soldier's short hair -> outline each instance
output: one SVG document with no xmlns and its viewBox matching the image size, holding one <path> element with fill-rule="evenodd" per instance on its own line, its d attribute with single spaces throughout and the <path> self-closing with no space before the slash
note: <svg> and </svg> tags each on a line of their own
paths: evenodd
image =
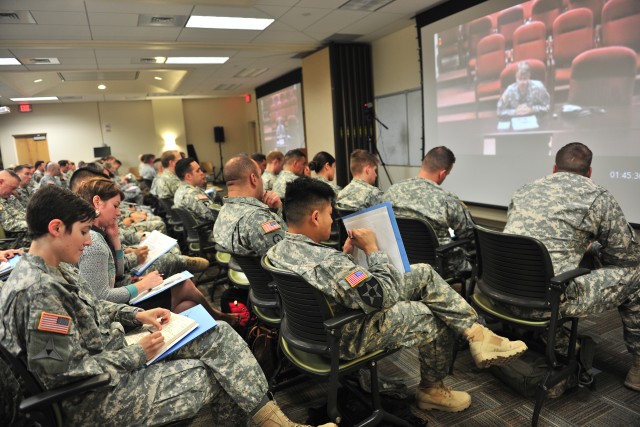
<svg viewBox="0 0 640 427">
<path fill-rule="evenodd" d="M 237 155 L 229 160 L 224 166 L 223 177 L 226 182 L 231 182 L 243 180 L 248 177 L 250 173 L 255 173 L 259 179 L 260 177 L 260 170 L 254 159 L 245 155 Z"/>
<path fill-rule="evenodd" d="M 176 150 L 170 150 L 162 153 L 161 158 L 162 166 L 166 168 L 169 167 L 170 162 L 176 160 L 180 157 Z"/>
<path fill-rule="evenodd" d="M 455 156 L 451 150 L 444 146 L 438 146 L 429 150 L 423 159 L 422 164 L 422 169 L 432 172 L 436 172 L 442 170 L 450 171 L 456 160 Z"/>
<path fill-rule="evenodd" d="M 124 194 L 118 185 L 117 185 L 110 179 L 102 177 L 94 177 L 96 178 L 91 178 L 81 183 L 78 187 L 76 192 L 82 198 L 90 203 L 93 203 L 93 197 L 96 196 L 105 201 L 110 199 L 119 195 L 122 201 L 124 198 Z"/>
<path fill-rule="evenodd" d="M 19 165 L 14 168 L 14 172 L 18 173 L 25 169 L 31 169 L 32 167 L 31 165 L 27 164 L 23 164 Z"/>
<path fill-rule="evenodd" d="M 266 161 L 266 157 L 263 153 L 257 152 L 254 153 L 250 155 L 251 159 L 258 163 L 265 161 Z"/>
<path fill-rule="evenodd" d="M 275 160 L 282 161 L 284 158 L 284 154 L 281 152 L 277 150 L 272 150 L 267 154 L 266 159 L 267 163 L 271 163 Z"/>
<path fill-rule="evenodd" d="M 304 152 L 299 149 L 292 149 L 287 152 L 284 157 L 286 165 L 290 165 L 292 164 L 296 161 L 302 159 L 306 159 L 306 154 L 305 156 Z"/>
<path fill-rule="evenodd" d="M 591 150 L 584 144 L 577 142 L 573 142 L 564 146 L 557 152 L 555 160 L 556 168 L 556 172 L 569 172 L 585 176 L 587 175 L 591 166 L 592 158 L 593 155 Z"/>
<path fill-rule="evenodd" d="M 64 167 L 68 165 L 69 163 L 69 161 L 67 160 L 60 160 L 59 159 L 58 164 L 60 167 Z"/>
<path fill-rule="evenodd" d="M 366 166 L 374 167 L 378 167 L 378 160 L 377 156 L 363 149 L 356 149 L 351 153 L 350 160 L 350 171 L 352 175 L 356 175 L 361 174 Z"/>
<path fill-rule="evenodd" d="M 175 170 L 176 175 L 180 180 L 184 180 L 185 175 L 192 172 L 191 162 L 195 162 L 195 159 L 188 157 L 181 159 L 176 163 Z"/>
<path fill-rule="evenodd" d="M 69 181 L 69 187 L 72 192 L 76 192 L 81 183 L 89 179 L 99 177 L 106 178 L 106 176 L 102 173 L 102 169 L 96 169 L 86 164 L 85 166 L 76 170 L 72 175 Z"/>
<path fill-rule="evenodd" d="M 322 181 L 303 176 L 298 178 L 291 182 L 287 183 L 283 208 L 283 214 L 287 223 L 294 224 L 301 224 L 307 216 L 315 210 L 321 209 L 324 204 L 328 203 L 332 204 L 335 197 L 335 193 L 331 187 Z"/>
<path fill-rule="evenodd" d="M 71 233 L 73 224 L 77 222 L 91 221 L 96 218 L 96 213 L 93 205 L 65 188 L 53 185 L 47 185 L 35 192 L 28 202 L 26 214 L 26 220 L 31 238 L 35 239 L 48 234 L 48 227 L 50 222 L 55 219 L 61 220 L 65 226 L 67 234 Z"/>
</svg>

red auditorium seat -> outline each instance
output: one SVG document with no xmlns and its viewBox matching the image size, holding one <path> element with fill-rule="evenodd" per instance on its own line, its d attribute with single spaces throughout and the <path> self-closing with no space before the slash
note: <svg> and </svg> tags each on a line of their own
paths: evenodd
<svg viewBox="0 0 640 427">
<path fill-rule="evenodd" d="M 503 93 L 510 84 L 515 83 L 515 76 L 517 71 L 518 63 L 517 61 L 506 66 L 500 75 L 500 84 L 501 88 L 500 93 Z M 546 70 L 546 65 L 541 61 L 534 59 L 525 61 L 529 64 L 531 71 L 531 79 L 541 81 L 544 85 L 547 79 Z"/>
<path fill-rule="evenodd" d="M 456 26 L 449 29 L 438 33 L 438 66 L 441 71 L 443 68 L 443 63 L 446 58 L 456 57 L 456 66 L 452 68 L 460 67 L 460 40 L 461 42 L 460 33 L 460 26 Z"/>
<path fill-rule="evenodd" d="M 602 19 L 601 42 L 601 46 L 614 46 L 616 45 L 629 47 L 635 51 L 637 55 L 637 68 L 640 72 L 640 1 L 636 0 L 610 0 L 604 6 L 602 12 Z"/>
<path fill-rule="evenodd" d="M 534 0 L 532 6 L 531 21 L 539 21 L 544 23 L 548 33 L 551 34 L 553 23 L 557 17 L 561 14 L 562 8 L 562 0 Z"/>
<path fill-rule="evenodd" d="M 468 68 L 469 74 L 473 74 L 476 67 L 477 45 L 480 40 L 491 33 L 493 28 L 493 22 L 491 18 L 487 16 L 477 19 L 468 24 L 466 34 L 468 58 Z"/>
<path fill-rule="evenodd" d="M 513 60 L 516 62 L 527 59 L 535 59 L 547 63 L 547 57 L 546 32 L 545 24 L 539 21 L 535 21 L 522 25 L 516 29 L 513 35 Z"/>
<path fill-rule="evenodd" d="M 636 53 L 629 47 L 615 46 L 592 49 L 582 53 L 573 60 L 571 72 L 569 95 L 568 103 L 583 106 L 630 106 L 632 102 L 636 71 Z"/>
<path fill-rule="evenodd" d="M 522 6 L 518 5 L 499 12 L 497 20 L 497 31 L 505 37 L 506 48 L 510 49 L 512 45 L 514 31 L 524 23 L 524 11 Z"/>
<path fill-rule="evenodd" d="M 569 9 L 586 8 L 590 9 L 592 11 L 594 19 L 594 24 L 596 25 L 600 24 L 602 10 L 604 2 L 603 0 L 569 0 Z"/>
<path fill-rule="evenodd" d="M 477 48 L 476 85 L 475 87 L 476 103 L 477 110 L 479 106 L 478 103 L 480 99 L 496 95 L 500 96 L 500 75 L 505 66 L 505 37 L 501 34 L 492 34 L 485 37 L 479 41 Z"/>
<path fill-rule="evenodd" d="M 554 65 L 554 72 L 555 86 L 565 85 L 569 82 L 571 71 L 571 64 L 574 58 L 581 53 L 594 47 L 594 36 L 593 15 L 590 9 L 583 8 L 568 11 L 560 15 L 553 23 L 553 45 L 552 54 Z"/>
</svg>

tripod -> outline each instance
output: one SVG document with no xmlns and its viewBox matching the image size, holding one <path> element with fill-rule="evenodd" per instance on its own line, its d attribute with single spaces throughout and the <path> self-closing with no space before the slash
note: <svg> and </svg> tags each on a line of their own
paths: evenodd
<svg viewBox="0 0 640 427">
<path fill-rule="evenodd" d="M 385 162 L 378 149 L 377 144 L 373 144 L 372 136 L 369 136 L 368 139 L 369 151 L 377 155 L 380 160 L 381 165 L 384 170 L 388 180 L 391 186 L 393 184 Z M 368 119 L 371 120 L 372 118 L 387 130 L 389 129 L 377 116 L 374 112 L 372 108 L 368 108 Z"/>
</svg>

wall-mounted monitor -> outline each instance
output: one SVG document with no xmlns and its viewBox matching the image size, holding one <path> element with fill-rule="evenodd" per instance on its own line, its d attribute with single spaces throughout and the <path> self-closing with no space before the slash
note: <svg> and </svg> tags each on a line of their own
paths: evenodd
<svg viewBox="0 0 640 427">
<path fill-rule="evenodd" d="M 111 155 L 111 148 L 108 146 L 102 146 L 98 147 L 94 147 L 93 150 L 95 159 L 96 158 L 100 158 L 105 157 Z"/>
</svg>

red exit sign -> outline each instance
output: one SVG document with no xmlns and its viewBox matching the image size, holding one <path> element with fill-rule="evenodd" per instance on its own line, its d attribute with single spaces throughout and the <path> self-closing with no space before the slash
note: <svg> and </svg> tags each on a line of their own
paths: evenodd
<svg viewBox="0 0 640 427">
<path fill-rule="evenodd" d="M 30 104 L 20 104 L 19 107 L 19 112 L 23 113 L 32 112 L 32 105 Z"/>
</svg>

